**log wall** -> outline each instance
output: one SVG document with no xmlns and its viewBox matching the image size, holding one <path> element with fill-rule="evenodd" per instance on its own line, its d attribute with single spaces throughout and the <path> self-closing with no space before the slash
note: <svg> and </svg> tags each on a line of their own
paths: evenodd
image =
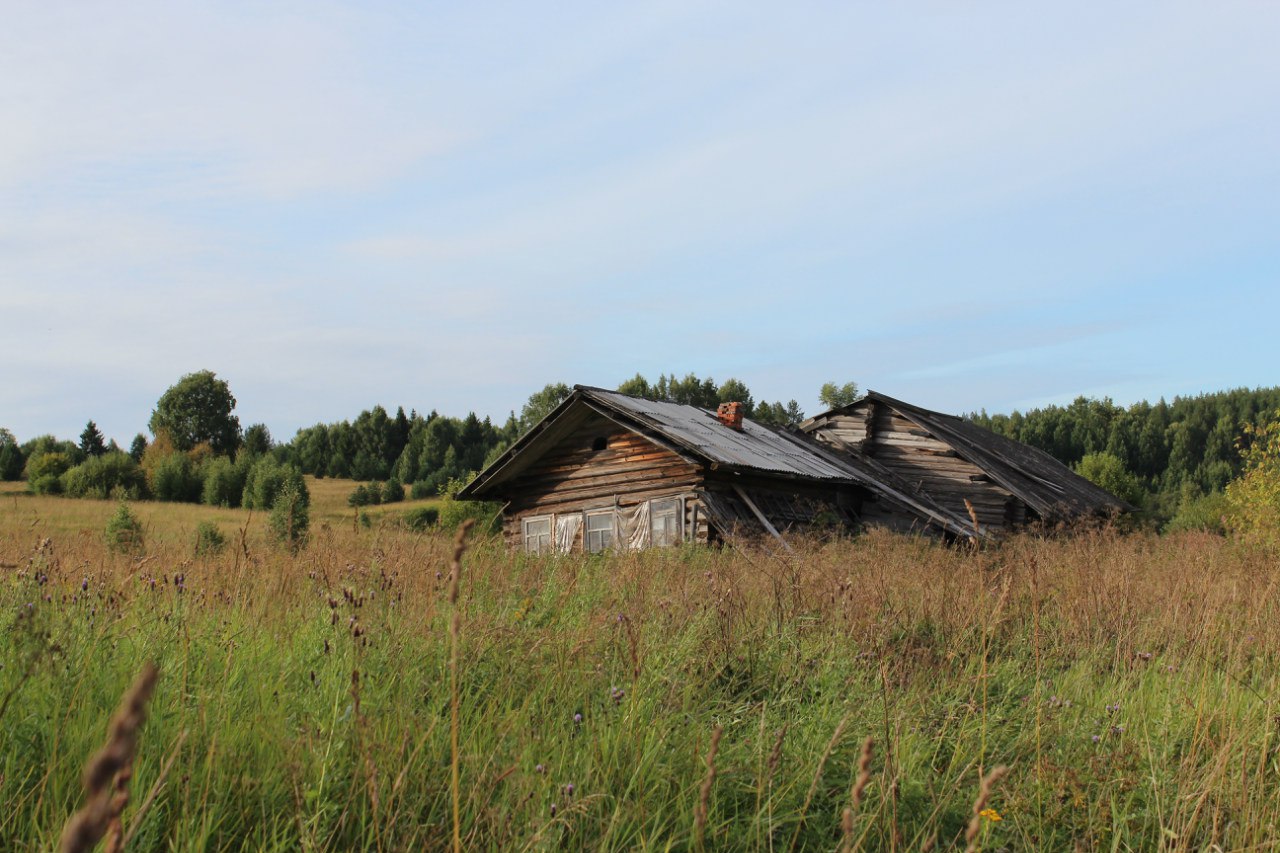
<svg viewBox="0 0 1280 853">
<path fill-rule="evenodd" d="M 602 417 L 597 417 L 585 423 L 509 484 L 504 491 L 515 496 L 504 511 L 504 534 L 510 547 L 523 547 L 522 520 L 529 517 L 615 507 L 628 508 L 652 498 L 686 497 L 685 530 L 689 529 L 694 517 L 696 502 L 692 493 L 701 483 L 701 470 L 672 452 Z M 702 542 L 706 536 L 705 512 L 701 518 Z M 576 547 L 582 547 L 580 533 Z M 593 449 L 603 442 L 603 449 Z"/>
</svg>

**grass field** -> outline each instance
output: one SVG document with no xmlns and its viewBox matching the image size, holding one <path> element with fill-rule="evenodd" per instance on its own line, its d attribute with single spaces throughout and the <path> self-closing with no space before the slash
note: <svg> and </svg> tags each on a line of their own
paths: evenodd
<svg viewBox="0 0 1280 853">
<path fill-rule="evenodd" d="M 312 543 L 295 555 L 271 547 L 256 517 L 198 507 L 138 504 L 148 537 L 145 554 L 109 553 L 100 534 L 113 505 L 0 493 L 0 848 L 54 850 L 62 826 L 83 801 L 80 770 L 106 737 L 109 714 L 147 661 L 160 667 L 121 822 L 136 850 L 448 850 L 454 835 L 453 771 L 457 772 L 458 837 L 468 850 L 1270 850 L 1280 846 L 1279 631 L 1276 555 L 1213 537 L 1091 534 L 1068 540 L 1020 539 L 978 554 L 882 534 L 802 545 L 794 558 L 753 550 L 690 548 L 597 558 L 509 556 L 494 540 L 474 540 L 463 559 L 456 609 L 450 602 L 450 538 L 381 524 L 357 525 L 344 501 L 352 483 L 313 482 Z M 193 558 L 193 528 L 207 518 L 236 533 L 222 555 Z M 977 816 L 973 814 L 982 778 L 1006 765 Z"/>
</svg>

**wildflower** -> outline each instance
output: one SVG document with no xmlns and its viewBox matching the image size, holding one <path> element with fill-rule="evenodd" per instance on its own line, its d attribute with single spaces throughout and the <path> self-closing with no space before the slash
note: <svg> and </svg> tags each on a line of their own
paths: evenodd
<svg viewBox="0 0 1280 853">
<path fill-rule="evenodd" d="M 557 805 L 553 802 L 550 807 L 550 816 L 555 817 L 557 810 Z"/>
<path fill-rule="evenodd" d="M 1101 736 L 1097 734 L 1091 735 L 1091 741 L 1096 744 L 1100 742 Z"/>
<path fill-rule="evenodd" d="M 578 725 L 582 724 L 583 716 L 580 712 L 573 715 L 573 722 Z"/>
<path fill-rule="evenodd" d="M 545 766 L 539 762 L 535 767 L 535 772 L 539 774 L 545 774 L 546 770 Z"/>
<path fill-rule="evenodd" d="M 1114 704 L 1108 704 L 1106 707 L 1106 711 L 1109 713 L 1118 713 L 1120 709 L 1120 703 L 1116 703 Z"/>
<path fill-rule="evenodd" d="M 569 783 L 564 786 L 564 792 L 567 797 L 572 797 L 574 793 L 575 787 L 573 783 Z"/>
<path fill-rule="evenodd" d="M 979 813 L 981 817 L 983 817 L 992 822 L 999 822 L 1003 820 L 1002 816 L 993 808 L 986 808 Z"/>
<path fill-rule="evenodd" d="M 82 587 L 81 585 L 82 590 L 87 591 L 89 583 L 87 576 L 82 582 Z"/>
</svg>

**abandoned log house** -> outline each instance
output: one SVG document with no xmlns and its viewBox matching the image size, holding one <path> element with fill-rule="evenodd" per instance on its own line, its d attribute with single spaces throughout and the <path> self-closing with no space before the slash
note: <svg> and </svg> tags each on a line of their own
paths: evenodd
<svg viewBox="0 0 1280 853">
<path fill-rule="evenodd" d="M 878 464 L 895 474 L 911 494 L 926 494 L 945 509 L 967 516 L 969 503 L 982 530 L 997 536 L 1030 523 L 1071 524 L 1089 518 L 1105 518 L 1134 508 L 1079 475 L 1043 451 L 992 432 L 964 419 L 915 406 L 871 391 L 865 397 L 849 405 L 806 420 L 799 429 L 847 458 Z M 882 506 L 869 506 L 862 520 L 898 528 L 911 523 L 909 518 L 882 516 Z"/>
<path fill-rule="evenodd" d="M 876 461 L 847 456 L 799 432 L 779 431 L 744 419 L 740 403 L 723 404 L 717 412 L 686 405 L 654 401 L 579 385 L 569 397 L 468 484 L 457 496 L 462 499 L 503 501 L 504 534 L 511 548 L 533 551 L 634 549 L 688 542 L 715 542 L 752 532 L 781 539 L 784 532 L 817 524 L 856 525 L 863 517 L 894 518 L 895 526 L 956 538 L 974 534 L 966 515 L 945 508 Z"/>
</svg>

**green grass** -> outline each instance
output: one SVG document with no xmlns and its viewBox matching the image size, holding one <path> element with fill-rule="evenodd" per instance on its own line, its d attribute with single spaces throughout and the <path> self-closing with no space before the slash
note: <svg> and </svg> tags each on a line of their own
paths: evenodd
<svg viewBox="0 0 1280 853">
<path fill-rule="evenodd" d="M 1125 538 L 1104 534 L 1065 542 L 1023 540 L 977 555 L 884 535 L 803 547 L 795 560 L 753 551 L 689 549 L 597 558 L 508 556 L 494 540 L 478 541 L 466 557 L 461 589 L 460 716 L 461 833 L 467 850 L 696 850 L 694 818 L 713 729 L 723 727 L 704 848 L 731 850 L 917 850 L 935 835 L 940 849 L 960 849 L 982 774 L 999 764 L 1012 768 L 991 799 L 1002 820 L 981 819 L 983 849 L 1273 849 L 1280 806 L 1276 696 L 1279 641 L 1273 556 L 1209 537 Z M 143 732 L 126 824 L 137 823 L 136 850 L 445 850 L 451 839 L 448 539 L 382 527 L 318 526 L 310 547 L 295 557 L 254 538 L 216 559 L 193 559 L 180 532 L 198 516 L 156 516 L 149 554 L 133 558 L 107 553 L 95 532 L 64 533 L 56 508 L 89 520 L 80 501 L 0 517 L 0 701 L 12 696 L 0 722 L 0 848 L 47 850 L 81 800 L 79 769 L 104 738 L 108 714 L 145 660 L 158 662 L 162 673 Z M 872 781 L 847 840 L 841 832 L 862 740 L 875 738 Z M 137 809 L 172 751 L 178 756 L 151 807 L 137 820 Z"/>
</svg>

